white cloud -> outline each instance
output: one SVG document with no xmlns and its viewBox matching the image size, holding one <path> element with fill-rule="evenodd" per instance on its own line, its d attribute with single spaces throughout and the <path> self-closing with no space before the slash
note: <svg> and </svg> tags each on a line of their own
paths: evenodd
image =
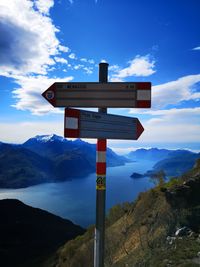
<svg viewBox="0 0 200 267">
<path fill-rule="evenodd" d="M 52 6 L 53 8 L 54 3 L 54 0 L 37 0 L 33 3 L 35 3 L 35 5 L 39 11 L 41 13 L 45 14 L 49 14 L 49 11 Z"/>
<path fill-rule="evenodd" d="M 71 53 L 69 56 L 70 59 L 77 59 L 75 53 Z"/>
<path fill-rule="evenodd" d="M 81 58 L 80 61 L 85 62 L 87 62 L 87 59 L 85 58 Z"/>
<path fill-rule="evenodd" d="M 150 59 L 150 57 L 149 55 L 143 56 L 137 55 L 135 58 L 130 61 L 129 62 L 129 66 L 126 68 L 118 70 L 113 76 L 112 78 L 120 78 L 120 79 L 132 76 L 149 76 L 156 72 L 155 67 L 155 61 Z"/>
<path fill-rule="evenodd" d="M 85 67 L 83 68 L 87 74 L 92 74 L 93 72 L 93 68 L 91 67 Z"/>
<path fill-rule="evenodd" d="M 60 51 L 65 53 L 70 52 L 70 48 L 62 45 L 60 45 L 58 46 L 59 50 Z"/>
<path fill-rule="evenodd" d="M 66 64 L 68 64 L 68 61 L 66 59 L 59 57 L 54 57 L 55 61 L 59 63 Z"/>
<path fill-rule="evenodd" d="M 79 65 L 75 65 L 74 68 L 76 70 L 78 70 L 84 67 L 84 65 L 78 64 Z"/>
<path fill-rule="evenodd" d="M 198 47 L 196 47 L 191 50 L 200 50 L 200 46 Z"/>
<path fill-rule="evenodd" d="M 55 26 L 49 16 L 49 11 L 55 2 L 52 0 L 37 0 L 33 1 L 21 0 L 14 1 L 0 0 L 0 36 L 4 36 L 0 41 L 0 75 L 6 76 L 14 79 L 14 82 L 20 86 L 13 91 L 13 93 L 16 103 L 12 106 L 19 110 L 27 110 L 34 114 L 38 115 L 48 113 L 48 112 L 59 113 L 60 109 L 55 109 L 45 101 L 40 94 L 48 88 L 53 83 L 57 81 L 62 81 L 66 82 L 72 80 L 74 77 L 67 77 L 62 79 L 54 78 L 50 79 L 46 76 L 48 72 L 55 70 L 56 62 L 64 64 L 68 64 L 68 60 L 58 55 L 71 51 L 68 47 L 61 45 L 55 34 L 59 31 Z"/>
<path fill-rule="evenodd" d="M 114 77 L 109 77 L 109 81 L 112 82 L 123 82 L 123 79 L 122 78 Z"/>
<path fill-rule="evenodd" d="M 54 78 L 50 78 L 41 75 L 36 77 L 34 76 L 17 76 L 15 77 L 16 81 L 15 82 L 21 87 L 14 89 L 13 94 L 15 99 L 16 97 L 17 103 L 12 106 L 16 108 L 16 109 L 25 111 L 26 110 L 30 111 L 32 114 L 37 115 L 41 115 L 49 113 L 60 113 L 60 109 L 52 107 L 41 95 L 45 90 L 55 82 L 67 82 L 71 81 L 74 77 Z"/>
<path fill-rule="evenodd" d="M 0 74 L 5 75 L 25 75 L 29 73 L 45 74 L 50 66 L 54 65 L 55 63 L 51 57 L 59 53 L 59 41 L 56 36 L 57 29 L 48 15 L 49 8 L 53 5 L 53 1 L 48 0 L 32 1 L 23 0 L 13 1 L 1 0 L 0 5 L 0 35 L 4 37 L 2 42 L 0 40 Z M 41 13 L 34 9 L 34 3 L 38 7 Z"/>
<path fill-rule="evenodd" d="M 177 104 L 185 100 L 191 100 L 200 99 L 200 93 L 198 92 L 193 92 L 192 88 L 196 83 L 200 82 L 200 74 L 196 74 L 198 75 L 191 75 L 182 77 L 174 81 L 169 82 L 161 85 L 153 86 L 152 91 L 152 96 L 153 108 L 162 108 L 172 104 Z"/>
</svg>

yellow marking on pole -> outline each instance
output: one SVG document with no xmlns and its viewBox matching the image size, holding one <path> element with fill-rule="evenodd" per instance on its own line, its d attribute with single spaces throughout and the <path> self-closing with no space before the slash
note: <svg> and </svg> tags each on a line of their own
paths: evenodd
<svg viewBox="0 0 200 267">
<path fill-rule="evenodd" d="M 106 188 L 106 176 L 104 175 L 99 176 L 98 174 L 96 181 L 96 189 L 99 190 L 105 190 Z"/>
</svg>

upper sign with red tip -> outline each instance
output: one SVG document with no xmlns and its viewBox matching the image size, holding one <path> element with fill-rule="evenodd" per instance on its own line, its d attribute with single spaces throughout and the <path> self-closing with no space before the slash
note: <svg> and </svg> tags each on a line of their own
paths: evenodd
<svg viewBox="0 0 200 267">
<path fill-rule="evenodd" d="M 55 107 L 84 107 L 91 108 L 89 107 L 101 108 L 105 107 L 110 108 L 151 108 L 151 82 L 113 82 L 105 83 L 81 82 L 61 83 L 57 82 L 50 86 L 42 95 L 45 99 Z"/>
</svg>

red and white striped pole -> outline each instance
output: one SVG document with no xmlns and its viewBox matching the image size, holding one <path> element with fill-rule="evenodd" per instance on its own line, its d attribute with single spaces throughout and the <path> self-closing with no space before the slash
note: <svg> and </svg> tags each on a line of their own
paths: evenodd
<svg viewBox="0 0 200 267">
<path fill-rule="evenodd" d="M 106 152 L 107 144 L 106 139 L 98 139 L 97 142 L 97 146 L 96 163 L 96 173 L 97 177 L 96 184 L 96 190 L 106 190 L 106 183 L 105 185 L 106 177 Z"/>
<path fill-rule="evenodd" d="M 97 174 L 96 183 L 96 222 L 95 233 L 94 256 L 94 267 L 103 267 L 104 265 L 104 251 L 105 229 L 105 214 L 106 192 L 106 154 L 107 144 L 106 139 L 98 139 L 97 142 L 96 168 L 96 176 Z M 107 83 L 108 71 L 108 64 L 106 63 L 100 63 L 99 66 L 99 82 L 103 83 Z M 106 107 L 104 108 L 99 108 L 99 112 L 102 113 L 107 113 L 107 109 Z"/>
</svg>

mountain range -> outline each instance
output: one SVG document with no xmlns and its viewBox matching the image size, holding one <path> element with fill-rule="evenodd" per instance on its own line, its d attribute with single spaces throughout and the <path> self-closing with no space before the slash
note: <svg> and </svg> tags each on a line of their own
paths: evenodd
<svg viewBox="0 0 200 267">
<path fill-rule="evenodd" d="M 62 181 L 75 178 L 83 177 L 90 173 L 95 172 L 96 160 L 96 144 L 90 144 L 79 139 L 72 141 L 68 140 L 56 135 L 42 135 L 31 138 L 21 145 L 17 145 L 0 143 L 0 188 L 20 188 L 47 182 L 53 182 Z M 108 147 L 107 152 L 107 166 L 116 166 L 123 165 L 128 161 L 124 156 L 119 156 L 110 149 Z"/>
<path fill-rule="evenodd" d="M 21 188 L 48 182 L 56 182 L 68 180 L 76 178 L 81 178 L 95 171 L 96 163 L 96 145 L 88 143 L 79 139 L 72 141 L 56 135 L 38 135 L 19 145 L 13 144 L 7 144 L 0 142 L 0 188 Z M 200 158 L 200 153 L 196 153 L 186 150 L 171 150 L 154 148 L 148 149 L 140 149 L 130 152 L 126 157 L 117 155 L 116 153 L 109 148 L 107 148 L 106 158 L 107 166 L 110 167 L 119 166 L 131 161 L 150 160 L 155 162 L 153 169 L 148 173 L 163 171 L 169 176 L 173 175 L 177 176 L 190 169 L 194 164 L 196 159 Z"/>
</svg>

